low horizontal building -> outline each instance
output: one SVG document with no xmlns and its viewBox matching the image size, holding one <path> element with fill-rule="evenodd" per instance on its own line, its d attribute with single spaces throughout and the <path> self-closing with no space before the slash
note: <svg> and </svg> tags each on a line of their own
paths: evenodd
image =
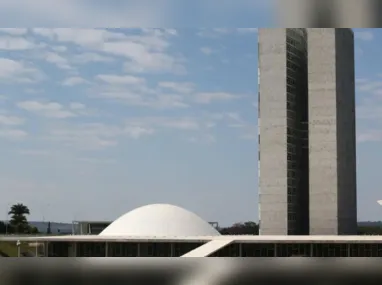
<svg viewBox="0 0 382 285">
<path fill-rule="evenodd" d="M 0 237 L 0 243 L 18 244 L 19 249 L 24 244 L 34 243 L 41 246 L 35 250 L 38 256 L 61 257 L 290 257 L 295 256 L 318 257 L 382 257 L 382 236 L 251 236 L 242 236 L 222 235 L 212 226 L 193 213 L 178 207 L 170 205 L 157 204 L 145 206 L 134 210 L 122 216 L 112 223 L 98 235 L 45 236 L 33 237 L 26 237 L 6 236 Z"/>
<path fill-rule="evenodd" d="M 75 235 L 98 235 L 112 223 L 111 221 L 73 221 L 72 224 L 72 234 Z"/>
</svg>

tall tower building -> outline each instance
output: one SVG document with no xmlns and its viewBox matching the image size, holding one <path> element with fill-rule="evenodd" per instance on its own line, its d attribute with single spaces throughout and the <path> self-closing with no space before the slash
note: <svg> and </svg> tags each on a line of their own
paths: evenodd
<svg viewBox="0 0 382 285">
<path fill-rule="evenodd" d="M 261 234 L 272 235 L 289 235 L 309 234 L 309 217 L 308 213 L 309 201 L 309 187 L 307 125 L 308 118 L 307 87 L 307 35 L 305 29 L 259 29 L 259 159 L 260 176 L 259 181 L 259 214 Z"/>
<path fill-rule="evenodd" d="M 310 234 L 356 234 L 357 230 L 356 174 L 355 90 L 354 43 L 353 33 L 351 29 L 322 29 L 308 29 L 308 86 L 309 101 L 308 105 L 309 115 L 309 159 L 310 181 L 309 189 L 310 201 Z"/>
<path fill-rule="evenodd" d="M 265 235 L 347 234 L 356 233 L 356 224 L 355 135 L 354 93 L 354 54 L 353 35 L 351 29 L 259 29 L 259 208 L 260 234 Z"/>
</svg>

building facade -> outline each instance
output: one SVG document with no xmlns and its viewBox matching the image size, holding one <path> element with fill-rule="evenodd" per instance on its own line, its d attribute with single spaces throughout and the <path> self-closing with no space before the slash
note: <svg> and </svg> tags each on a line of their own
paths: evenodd
<svg viewBox="0 0 382 285">
<path fill-rule="evenodd" d="M 260 235 L 307 235 L 312 234 L 331 235 L 356 233 L 356 183 L 354 73 L 354 41 L 351 29 L 259 29 L 259 159 L 259 207 Z"/>
<path fill-rule="evenodd" d="M 16 251 L 12 253 L 16 255 L 2 257 L 132 257 L 292 257 L 296 256 L 313 257 L 382 257 L 382 241 L 380 236 L 350 236 L 342 239 L 337 236 L 317 236 L 310 238 L 301 238 L 290 236 L 279 236 L 279 240 L 273 237 L 245 236 L 205 237 L 164 238 L 144 237 L 140 238 L 136 237 L 114 238 L 105 239 L 94 236 L 68 236 L 67 238 L 59 237 L 18 238 L 20 249 L 18 256 Z M 3 245 L 7 244 L 7 248 L 11 248 L 16 242 L 14 237 L 7 240 L 3 238 L 0 241 Z M 196 254 L 189 254 L 198 250 Z"/>
</svg>

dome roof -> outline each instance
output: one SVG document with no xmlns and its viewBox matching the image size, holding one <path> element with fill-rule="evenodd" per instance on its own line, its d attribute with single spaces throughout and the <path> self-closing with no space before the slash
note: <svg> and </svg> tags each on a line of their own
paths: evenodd
<svg viewBox="0 0 382 285">
<path fill-rule="evenodd" d="M 220 233 L 208 223 L 195 214 L 182 208 L 176 206 L 165 204 L 154 204 L 141 207 L 131 211 L 121 216 L 100 233 L 101 236 L 159 236 L 163 237 L 170 236 L 213 236 L 220 235 Z"/>
</svg>

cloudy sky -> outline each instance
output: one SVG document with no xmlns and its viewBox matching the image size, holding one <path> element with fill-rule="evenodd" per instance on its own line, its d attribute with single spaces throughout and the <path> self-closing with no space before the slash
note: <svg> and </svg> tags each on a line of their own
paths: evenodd
<svg viewBox="0 0 382 285">
<path fill-rule="evenodd" d="M 257 220 L 257 29 L 248 28 L 100 29 L 5 28 L 0 30 L 0 193 L 0 217 L 5 218 L 7 209 L 12 203 L 21 202 L 31 207 L 31 220 L 45 219 L 68 222 L 75 219 L 111 220 L 136 207 L 151 203 L 172 203 L 194 211 L 207 220 L 217 221 L 224 225 L 238 221 Z M 382 58 L 378 57 L 382 36 L 381 30 L 356 30 L 356 34 L 359 219 L 364 220 L 377 220 L 382 216 L 382 209 L 374 201 L 382 197 L 380 189 L 380 162 L 382 158 Z M 59 0 L 55 11 L 66 11 L 68 15 L 81 14 L 85 8 L 79 5 L 65 6 Z M 271 17 L 259 3 L 255 27 L 264 25 Z M 60 14 L 51 10 L 50 18 L 45 19 L 44 26 L 60 24 Z M 24 18 L 38 24 L 39 8 L 30 9 Z M 94 13 L 85 20 L 94 27 L 98 10 L 94 8 Z M 16 4 L 7 4 L 7 9 L 17 14 Z M 124 20 L 116 10 L 114 20 Z"/>
</svg>

